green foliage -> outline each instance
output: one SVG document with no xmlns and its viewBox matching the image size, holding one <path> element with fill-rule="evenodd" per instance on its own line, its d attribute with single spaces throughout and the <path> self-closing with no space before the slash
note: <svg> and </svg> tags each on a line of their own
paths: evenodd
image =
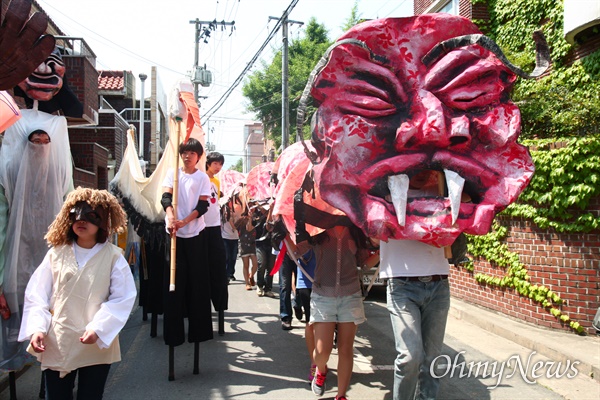
<svg viewBox="0 0 600 400">
<path fill-rule="evenodd" d="M 600 195 L 600 134 L 599 130 L 600 110 L 600 51 L 595 52 L 567 66 L 568 56 L 574 47 L 563 38 L 563 0 L 471 0 L 472 4 L 487 3 L 491 21 L 474 21 L 484 33 L 496 41 L 510 61 L 527 71 L 533 70 L 535 63 L 535 46 L 532 36 L 533 32 L 542 29 L 551 51 L 552 68 L 543 78 L 535 80 L 518 79 L 511 98 L 520 108 L 522 120 L 521 140 L 530 147 L 536 170 L 531 182 L 518 201 L 507 208 L 503 213 L 515 217 L 527 218 L 541 228 L 553 229 L 559 232 L 587 232 L 600 228 L 600 216 L 587 210 L 590 200 Z M 476 257 L 485 258 L 493 265 L 507 270 L 503 278 L 476 273 L 474 278 L 482 284 L 512 289 L 540 304 L 554 316 L 577 332 L 583 332 L 583 327 L 562 313 L 556 306 L 563 303 L 559 295 L 543 286 L 532 284 L 526 268 L 519 260 L 518 254 L 511 252 L 502 240 L 506 234 L 506 229 L 495 222 L 493 231 L 486 236 L 469 236 L 469 252 Z M 473 273 L 473 262 L 462 266 Z"/>
<path fill-rule="evenodd" d="M 600 137 L 595 136 L 580 138 L 567 138 L 557 141 L 549 139 L 524 141 L 530 147 L 536 170 L 531 182 L 519 198 L 518 202 L 511 205 L 503 212 L 509 215 L 530 219 L 538 226 L 543 229 L 552 228 L 558 232 L 587 232 L 600 228 L 600 216 L 586 210 L 591 199 L 600 196 Z M 563 147 L 556 147 L 557 142 Z"/>
<path fill-rule="evenodd" d="M 599 132 L 597 122 L 600 118 L 600 98 L 597 94 L 600 89 L 600 52 L 596 52 L 570 65 L 565 65 L 566 57 L 573 48 L 563 37 L 563 0 L 489 0 L 488 4 L 491 20 L 483 29 L 485 33 L 495 39 L 512 62 L 531 72 L 535 64 L 535 51 L 532 33 L 539 28 L 543 31 L 551 50 L 552 70 L 544 77 L 538 80 L 519 80 L 514 87 L 513 100 L 520 106 L 522 117 L 522 138 L 545 138 L 561 136 L 575 136 Z M 483 2 L 480 0 L 472 0 L 473 4 Z"/>
<path fill-rule="evenodd" d="M 269 138 L 274 140 L 277 148 L 281 145 L 282 87 L 282 53 L 279 49 L 275 53 L 271 63 L 262 62 L 261 68 L 256 71 L 249 76 L 243 86 L 243 94 L 249 101 L 248 110 L 255 113 L 257 118 L 262 122 Z M 295 140 L 296 112 L 302 92 L 312 70 L 331 43 L 329 39 L 327 30 L 324 25 L 317 23 L 315 19 L 311 18 L 306 27 L 304 37 L 291 41 L 288 50 L 288 70 L 290 138 L 290 144 Z M 308 127 L 306 127 L 305 136 L 308 136 Z M 313 110 L 309 109 L 307 115 L 311 114 Z"/>
<path fill-rule="evenodd" d="M 344 23 L 341 27 L 342 31 L 345 32 L 354 26 L 361 22 L 361 15 L 358 10 L 358 0 L 355 0 L 355 2 L 351 10 L 351 12 L 350 16 L 346 19 Z"/>
<path fill-rule="evenodd" d="M 475 272 L 474 278 L 477 282 L 484 285 L 513 290 L 539 304 L 555 317 L 564 323 L 569 323 L 570 328 L 581 334 L 584 329 L 580 324 L 572 320 L 557 307 L 564 303 L 559 295 L 545 286 L 532 283 L 524 264 L 520 262 L 518 254 L 510 251 L 506 243 L 502 242 L 507 233 L 507 229 L 495 221 L 491 232 L 483 236 L 474 236 L 468 235 L 468 253 L 477 258 L 485 258 L 493 266 L 506 269 L 506 274 L 503 278 Z M 467 269 L 473 272 L 472 266 Z"/>
<path fill-rule="evenodd" d="M 234 170 L 239 172 L 243 172 L 243 160 L 241 157 L 236 163 L 236 164 L 230 167 L 230 170 Z"/>
</svg>

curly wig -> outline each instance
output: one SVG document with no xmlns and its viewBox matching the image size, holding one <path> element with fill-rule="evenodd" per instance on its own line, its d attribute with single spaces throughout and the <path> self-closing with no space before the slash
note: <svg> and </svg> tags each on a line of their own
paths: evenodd
<svg viewBox="0 0 600 400">
<path fill-rule="evenodd" d="M 69 217 L 70 212 L 77 202 L 83 201 L 87 203 L 94 209 L 101 207 L 107 209 L 108 219 L 108 231 L 99 228 L 97 238 L 97 242 L 104 243 L 109 235 L 115 233 L 121 233 L 126 230 L 127 222 L 127 217 L 115 196 L 110 193 L 106 190 L 99 190 L 79 187 L 67 195 L 66 199 L 60 211 L 50 226 L 48 232 L 44 237 L 50 246 L 55 246 L 67 244 L 71 244 L 76 237 L 72 230 L 72 223 Z"/>
</svg>

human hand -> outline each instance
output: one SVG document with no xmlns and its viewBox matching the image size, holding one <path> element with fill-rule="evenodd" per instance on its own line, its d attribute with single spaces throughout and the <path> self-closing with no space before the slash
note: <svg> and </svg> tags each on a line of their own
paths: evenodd
<svg viewBox="0 0 600 400">
<path fill-rule="evenodd" d="M 32 336 L 30 340 L 30 343 L 35 352 L 38 353 L 44 352 L 45 350 L 44 340 L 46 335 L 42 332 L 37 332 L 32 335 Z"/>
<path fill-rule="evenodd" d="M 26 79 L 39 65 L 45 61 L 54 49 L 55 45 L 55 38 L 50 35 L 43 35 L 48 25 L 48 18 L 44 13 L 36 12 L 30 18 L 31 0 L 11 0 L 5 17 L 0 26 L 0 90 L 11 89 L 19 83 Z"/>
<path fill-rule="evenodd" d="M 95 344 L 98 339 L 98 335 L 92 330 L 86 330 L 83 335 L 79 338 L 80 342 L 84 344 Z"/>
</svg>

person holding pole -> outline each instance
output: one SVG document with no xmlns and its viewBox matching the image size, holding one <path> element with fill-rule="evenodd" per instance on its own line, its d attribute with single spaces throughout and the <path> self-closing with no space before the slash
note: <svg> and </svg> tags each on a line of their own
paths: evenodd
<svg viewBox="0 0 600 400">
<path fill-rule="evenodd" d="M 208 210 L 211 187 L 207 174 L 197 169 L 196 165 L 199 161 L 204 151 L 200 142 L 192 137 L 179 146 L 179 154 L 183 162 L 183 167 L 167 171 L 163 184 L 163 192 L 161 203 L 166 213 L 166 228 L 176 248 L 175 255 L 175 281 L 170 283 L 170 289 L 166 298 L 164 321 L 164 339 L 166 344 L 172 347 L 181 345 L 185 342 L 184 309 L 186 311 L 189 324 L 188 333 L 188 342 L 199 343 L 213 338 L 210 291 L 206 290 L 205 279 L 208 275 L 208 270 L 204 232 L 205 224 L 203 216 Z"/>
</svg>

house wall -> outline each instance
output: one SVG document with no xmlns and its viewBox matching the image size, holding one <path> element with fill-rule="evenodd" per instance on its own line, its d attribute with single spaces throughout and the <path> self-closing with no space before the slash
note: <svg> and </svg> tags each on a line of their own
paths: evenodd
<svg viewBox="0 0 600 400">
<path fill-rule="evenodd" d="M 580 324 L 591 334 L 595 332 L 591 325 L 593 318 L 600 303 L 600 231 L 583 234 L 561 234 L 548 229 L 539 229 L 529 220 L 498 215 L 497 220 L 509 230 L 505 241 L 510 251 L 518 253 L 520 260 L 528 271 L 532 284 L 544 285 L 561 296 L 565 303 L 558 307 L 561 312 Z M 497 288 L 479 284 L 474 278 L 474 274 L 479 273 L 501 278 L 506 275 L 506 269 L 496 267 L 484 260 L 475 260 L 473 273 L 461 268 L 451 267 L 450 279 L 452 296 L 459 298 L 533 324 L 550 328 L 569 330 L 569 325 L 562 323 L 536 302 L 509 288 Z M 567 65 L 600 49 L 600 35 L 589 38 L 585 43 L 573 47 L 565 60 Z M 484 3 L 472 5 L 470 0 L 460 0 L 460 15 L 468 18 L 482 20 L 489 19 L 488 6 Z M 423 14 L 436 0 L 414 0 L 415 15 Z M 600 199 L 593 199 L 588 211 L 600 215 Z"/>
<path fill-rule="evenodd" d="M 64 56 L 63 60 L 68 71 L 67 75 L 69 87 L 77 97 L 83 104 L 83 110 L 84 118 L 89 122 L 94 122 L 94 116 L 97 112 L 98 108 L 98 72 L 92 64 L 86 57 L 80 56 Z"/>
<path fill-rule="evenodd" d="M 85 186 L 100 189 L 108 189 L 108 172 L 107 168 L 108 154 L 108 149 L 95 143 L 85 142 L 77 142 L 71 141 L 70 144 L 74 162 L 78 169 L 86 171 L 94 176 L 92 177 L 80 171 L 74 175 L 74 181 L 79 180 L 85 181 Z"/>
<path fill-rule="evenodd" d="M 580 323 L 590 335 L 596 332 L 591 325 L 597 309 L 600 305 L 600 230 L 587 233 L 558 233 L 548 229 L 540 229 L 529 220 L 498 215 L 497 221 L 509 230 L 505 241 L 510 251 L 518 253 L 520 260 L 527 269 L 531 284 L 544 285 L 559 295 L 566 302 L 559 309 L 573 320 Z M 495 288 L 480 284 L 472 277 L 476 272 L 501 278 L 506 275 L 506 269 L 496 267 L 484 260 L 475 260 L 474 271 L 470 272 L 462 268 L 452 267 L 450 275 L 451 291 L 452 295 L 478 305 L 498 311 L 523 321 L 541 326 L 558 329 L 569 329 L 569 325 L 562 323 L 538 303 L 521 295 L 512 288 Z M 595 198 L 587 210 L 600 216 L 600 198 Z"/>
</svg>

